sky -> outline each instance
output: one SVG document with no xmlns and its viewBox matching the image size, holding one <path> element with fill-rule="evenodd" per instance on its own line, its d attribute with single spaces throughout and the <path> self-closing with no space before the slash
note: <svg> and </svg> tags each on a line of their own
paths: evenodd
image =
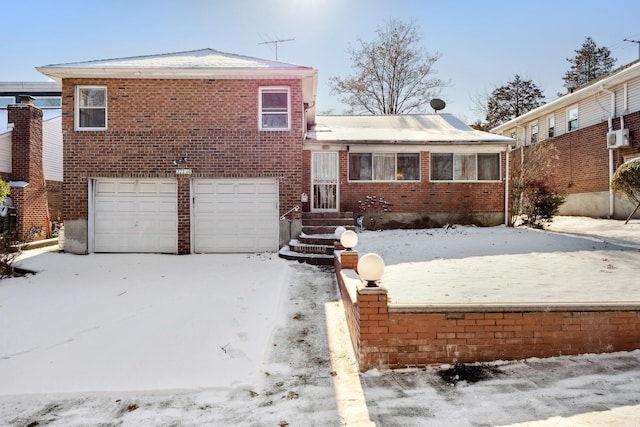
<svg viewBox="0 0 640 427">
<path fill-rule="evenodd" d="M 346 77 L 353 74 L 347 49 L 351 45 L 357 48 L 359 39 L 369 41 L 375 38 L 376 28 L 383 26 L 391 19 L 414 21 L 422 37 L 422 45 L 427 52 L 442 54 L 435 64 L 436 77 L 451 82 L 439 96 L 448 104 L 444 110 L 471 124 L 484 115 L 476 109 L 477 99 L 485 99 L 494 89 L 507 83 L 517 74 L 539 86 L 548 101 L 564 91 L 562 78 L 571 65 L 566 58 L 573 58 L 587 37 L 610 49 L 619 67 L 639 58 L 639 43 L 623 41 L 627 39 L 640 41 L 640 3 L 623 0 L 597 1 L 593 0 L 518 2 L 509 1 L 375 0 L 115 0 L 96 2 L 69 0 L 58 2 L 31 0 L 3 4 L 2 15 L 7 17 L 1 43 L 3 58 L 0 67 L 0 81 L 43 81 L 47 78 L 36 70 L 36 66 L 213 48 L 219 51 L 276 60 L 275 44 L 265 42 L 289 40 L 278 44 L 278 60 L 316 68 L 319 72 L 317 105 L 320 113 L 342 114 L 347 108 L 330 94 L 329 81 L 330 76 Z M 8 31 L 7 23 L 14 26 Z"/>
</svg>

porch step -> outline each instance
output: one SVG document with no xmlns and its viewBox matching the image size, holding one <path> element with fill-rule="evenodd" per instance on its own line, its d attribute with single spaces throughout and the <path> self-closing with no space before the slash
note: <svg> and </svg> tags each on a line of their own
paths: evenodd
<svg viewBox="0 0 640 427">
<path fill-rule="evenodd" d="M 335 229 L 341 225 L 347 229 L 355 230 L 355 226 L 354 217 L 352 212 L 341 212 L 313 213 L 303 212 L 302 219 L 302 232 L 297 239 L 292 239 L 287 246 L 285 246 L 278 252 L 281 258 L 317 265 L 333 265 L 334 259 L 333 255 L 335 239 Z"/>
<path fill-rule="evenodd" d="M 333 265 L 334 261 L 334 256 L 332 255 L 311 253 L 305 253 L 295 252 L 291 250 L 289 246 L 285 246 L 279 250 L 279 257 L 289 260 L 294 260 L 299 262 L 304 263 L 315 265 Z"/>
</svg>

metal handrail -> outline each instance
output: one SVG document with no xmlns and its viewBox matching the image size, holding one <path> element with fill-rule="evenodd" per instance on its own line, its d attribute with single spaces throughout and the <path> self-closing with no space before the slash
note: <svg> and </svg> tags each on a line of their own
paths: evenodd
<svg viewBox="0 0 640 427">
<path fill-rule="evenodd" d="M 297 212 L 300 208 L 300 206 L 296 206 L 294 207 L 285 213 L 280 217 L 280 220 L 285 220 L 287 215 L 294 211 Z"/>
</svg>

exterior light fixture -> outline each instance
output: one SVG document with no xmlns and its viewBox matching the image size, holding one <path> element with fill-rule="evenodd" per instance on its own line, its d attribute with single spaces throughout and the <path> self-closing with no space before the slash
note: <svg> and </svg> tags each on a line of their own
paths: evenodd
<svg viewBox="0 0 640 427">
<path fill-rule="evenodd" d="M 368 253 L 363 255 L 358 262 L 357 269 L 358 273 L 362 279 L 366 281 L 367 283 L 366 287 L 378 287 L 378 283 L 384 274 L 385 266 L 384 261 L 380 255 L 373 253 Z"/>
<path fill-rule="evenodd" d="M 358 242 L 358 237 L 356 233 L 354 231 L 350 230 L 346 230 L 341 234 L 340 241 L 341 245 L 348 251 L 352 250 L 357 244 Z"/>
<path fill-rule="evenodd" d="M 340 240 L 340 239 L 342 235 L 346 230 L 346 228 L 342 226 L 338 226 L 335 230 L 334 232 L 334 236 L 336 240 Z"/>
</svg>

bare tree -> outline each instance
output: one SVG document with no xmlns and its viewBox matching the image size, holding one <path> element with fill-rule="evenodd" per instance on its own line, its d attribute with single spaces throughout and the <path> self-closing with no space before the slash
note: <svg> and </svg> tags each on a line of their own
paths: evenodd
<svg viewBox="0 0 640 427">
<path fill-rule="evenodd" d="M 436 73 L 432 66 L 441 57 L 439 53 L 432 55 L 426 52 L 420 44 L 421 38 L 414 20 L 409 23 L 393 19 L 384 26 L 376 28 L 377 38 L 369 42 L 358 39 L 358 47 L 349 46 L 347 51 L 350 55 L 354 74 L 343 78 L 335 75 L 329 79 L 332 95 L 338 95 L 340 101 L 349 107 L 349 113 L 392 114 L 402 114 L 414 112 L 423 112 L 429 104 L 430 100 L 439 95 L 441 91 L 448 83 L 431 76 Z"/>
</svg>

